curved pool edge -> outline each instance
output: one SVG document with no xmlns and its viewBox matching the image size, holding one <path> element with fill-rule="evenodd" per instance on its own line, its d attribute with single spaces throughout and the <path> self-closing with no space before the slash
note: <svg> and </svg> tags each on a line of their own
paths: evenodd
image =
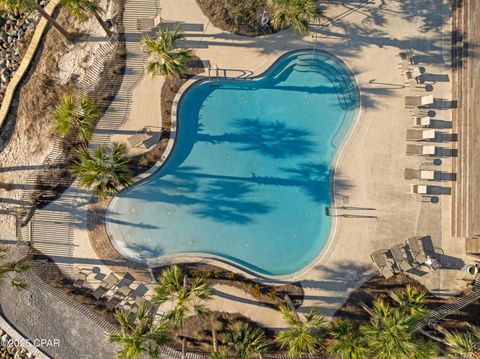
<svg viewBox="0 0 480 359">
<path fill-rule="evenodd" d="M 240 273 L 248 277 L 266 280 L 271 283 L 290 282 L 299 280 L 308 272 L 321 263 L 333 246 L 338 223 L 338 217 L 332 217 L 330 231 L 324 246 L 313 260 L 304 267 L 295 272 L 283 275 L 270 275 L 256 271 L 239 263 L 221 256 L 202 252 L 187 252 L 160 256 L 150 260 L 141 260 L 132 257 L 126 256 L 117 244 L 109 230 L 108 221 L 104 222 L 106 234 L 110 243 L 119 254 L 130 261 L 147 264 L 150 268 L 154 268 L 172 264 L 187 263 L 209 263 L 233 271 Z M 195 75 L 184 83 L 175 96 L 172 104 L 171 119 L 171 129 L 166 148 L 160 159 L 148 170 L 134 177 L 134 184 L 124 188 L 113 197 L 106 207 L 105 218 L 109 216 L 113 207 L 120 198 L 119 194 L 124 191 L 143 182 L 160 170 L 168 159 L 174 147 L 177 133 L 177 125 L 178 121 L 177 110 L 184 94 L 195 85 L 202 82 L 212 81 L 204 75 Z M 331 200 L 331 207 L 336 206 L 335 187 L 336 171 L 346 148 L 349 144 L 358 125 L 361 116 L 363 99 L 360 86 L 353 70 L 338 56 L 328 51 L 318 49 L 316 50 L 329 54 L 343 65 L 354 82 L 357 91 L 358 103 L 352 114 L 352 123 L 349 127 L 344 139 L 333 156 L 331 169 L 333 174 L 330 178 Z M 264 64 L 265 70 L 257 75 L 244 78 L 227 79 L 231 81 L 242 81 L 257 80 L 267 75 L 277 62 L 295 53 L 305 51 L 313 51 L 313 48 L 302 48 L 283 52 L 280 56 L 276 57 L 272 63 Z"/>
</svg>

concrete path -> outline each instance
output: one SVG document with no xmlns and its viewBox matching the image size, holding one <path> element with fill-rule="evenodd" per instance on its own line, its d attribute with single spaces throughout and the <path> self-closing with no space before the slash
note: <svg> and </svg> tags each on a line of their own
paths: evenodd
<svg viewBox="0 0 480 359">
<path fill-rule="evenodd" d="M 253 39 L 226 33 L 212 26 L 193 0 L 162 0 L 162 15 L 164 19 L 182 22 L 188 46 L 193 47 L 197 56 L 227 71 L 227 76 L 239 76 L 247 73 L 258 74 L 266 69 L 284 52 L 295 49 L 316 47 L 336 54 L 353 69 L 361 89 L 362 108 L 352 135 L 339 156 L 336 168 L 336 178 L 349 186 L 335 189 L 336 206 L 346 206 L 335 219 L 335 232 L 326 252 L 309 271 L 294 278 L 301 281 L 306 293 L 303 311 L 316 306 L 324 315 L 332 315 L 343 303 L 349 293 L 375 272 L 369 257 L 371 251 L 405 241 L 408 236 L 430 234 L 436 247 L 442 247 L 447 255 L 467 262 L 462 241 L 450 237 L 450 196 L 442 196 L 437 204 L 409 193 L 411 182 L 403 179 L 404 168 L 434 168 L 421 158 L 405 156 L 405 131 L 412 125 L 409 111 L 403 107 L 405 95 L 433 94 L 436 98 L 451 99 L 450 68 L 450 5 L 448 0 L 414 1 L 395 0 L 354 3 L 341 1 L 327 6 L 329 21 L 312 29 L 312 34 L 302 38 L 289 30 Z M 127 0 L 125 19 L 127 29 L 133 32 L 129 37 L 126 78 L 118 97 L 105 117 L 110 123 L 105 122 L 96 130 L 95 141 L 101 143 L 128 135 L 144 124 L 137 121 L 148 117 L 156 111 L 153 107 L 144 111 L 145 105 L 157 106 L 161 80 L 140 79 L 141 57 L 138 46 L 139 34 L 133 29 L 135 18 L 154 17 L 156 9 L 149 1 Z M 58 201 L 44 210 L 68 212 L 77 221 L 73 226 L 72 240 L 73 252 L 67 256 L 57 256 L 57 262 L 99 263 L 89 243 L 85 222 L 87 195 L 72 188 Z M 420 88 L 412 90 L 405 87 L 397 63 L 398 51 L 413 48 L 418 55 L 417 60 L 430 76 L 433 93 Z M 455 268 L 422 274 L 416 277 L 430 289 L 442 292 L 455 290 L 455 277 L 459 270 Z M 258 305 L 252 303 L 252 309 L 246 308 L 248 304 L 240 302 L 237 308 L 256 318 L 264 314 L 263 323 L 274 328 L 281 326 L 276 314 L 258 310 Z M 449 123 L 451 116 L 450 109 L 436 108 L 435 119 Z M 437 170 L 452 172 L 451 159 L 446 158 Z M 214 301 L 218 307 L 230 307 L 234 302 Z M 442 142 L 439 147 L 455 148 L 456 142 Z M 63 236 L 52 234 L 51 242 L 64 240 Z M 68 205 L 58 204 L 70 196 L 74 201 Z M 245 297 L 228 289 L 228 295 Z M 446 128 L 438 130 L 449 135 L 452 129 Z M 448 188 L 449 183 L 434 183 Z M 139 96 L 128 97 L 129 92 Z"/>
<path fill-rule="evenodd" d="M 214 293 L 212 300 L 207 303 L 208 308 L 213 311 L 217 311 L 231 313 L 239 313 L 264 327 L 268 327 L 272 329 L 277 329 L 284 328 L 287 326 L 280 314 L 278 310 L 268 307 L 260 303 L 250 294 L 241 289 L 226 285 L 216 284 L 212 286 Z"/>
</svg>

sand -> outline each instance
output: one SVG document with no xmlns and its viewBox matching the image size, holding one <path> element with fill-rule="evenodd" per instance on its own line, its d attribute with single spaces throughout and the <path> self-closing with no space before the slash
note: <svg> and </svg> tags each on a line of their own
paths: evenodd
<svg viewBox="0 0 480 359">
<path fill-rule="evenodd" d="M 10 127 L 13 127 L 13 132 L 6 141 L 0 141 L 0 231 L 2 239 L 14 239 L 16 234 L 14 213 L 20 204 L 23 190 L 28 186 L 27 181 L 33 170 L 39 168 L 52 149 L 53 143 L 53 137 L 51 133 L 52 122 L 48 112 L 57 102 L 62 93 L 74 90 L 78 83 L 81 83 L 86 71 L 95 59 L 96 51 L 107 39 L 103 30 L 94 17 L 89 18 L 84 21 L 75 20 L 62 8 L 58 18 L 59 22 L 72 32 L 82 34 L 76 42 L 65 46 L 64 40 L 57 31 L 50 29 L 44 39 L 44 46 L 40 49 L 41 55 L 28 75 L 28 81 L 17 95 L 20 102 L 18 109 L 10 118 Z M 107 9 L 105 18 L 109 18 L 112 10 L 111 0 L 101 0 L 102 8 Z M 1 129 L 4 134 L 6 129 Z"/>
</svg>

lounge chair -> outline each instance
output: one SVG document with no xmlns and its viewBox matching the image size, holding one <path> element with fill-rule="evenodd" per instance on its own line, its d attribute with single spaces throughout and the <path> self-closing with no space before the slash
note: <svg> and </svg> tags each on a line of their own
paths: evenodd
<svg viewBox="0 0 480 359">
<path fill-rule="evenodd" d="M 404 172 L 404 179 L 409 180 L 435 180 L 435 171 L 431 170 L 418 170 L 406 168 Z"/>
<path fill-rule="evenodd" d="M 386 258 L 385 250 L 379 250 L 372 252 L 370 256 L 372 260 L 377 267 L 381 275 L 385 277 L 387 279 L 393 276 L 395 274 L 392 270 L 391 265 L 388 264 Z"/>
<path fill-rule="evenodd" d="M 123 298 L 128 298 L 132 292 L 132 288 L 131 288 L 127 286 L 121 286 L 123 287 L 119 287 L 115 294 L 122 297 Z"/>
<path fill-rule="evenodd" d="M 73 284 L 73 286 L 79 288 L 83 288 L 85 284 L 87 277 L 88 276 L 82 273 L 79 273 Z"/>
<path fill-rule="evenodd" d="M 113 296 L 107 301 L 106 305 L 105 305 L 107 309 L 113 311 L 121 302 L 122 300 L 123 299 L 117 296 Z"/>
<path fill-rule="evenodd" d="M 137 29 L 141 32 L 150 32 L 155 28 L 159 26 L 162 22 L 162 19 L 160 15 L 159 15 L 154 18 L 149 18 L 137 19 Z"/>
<path fill-rule="evenodd" d="M 420 264 L 420 265 L 425 263 L 427 261 L 428 257 L 423 246 L 422 237 L 414 236 L 416 237 L 411 237 L 407 239 L 406 243 L 415 261 Z"/>
<path fill-rule="evenodd" d="M 152 134 L 150 130 L 146 127 L 145 127 L 137 133 L 127 138 L 127 140 L 131 146 L 132 147 L 137 147 L 141 145 L 146 141 L 152 137 Z"/>
<path fill-rule="evenodd" d="M 109 275 L 104 278 L 97 288 L 93 291 L 92 295 L 98 300 L 100 299 L 111 289 L 119 282 L 120 278 L 116 275 L 114 273 L 110 273 Z"/>
<path fill-rule="evenodd" d="M 98 300 L 102 298 L 108 290 L 105 288 L 101 286 L 99 286 L 94 290 L 92 294 L 95 299 Z"/>
<path fill-rule="evenodd" d="M 392 257 L 397 265 L 401 271 L 407 271 L 411 269 L 412 269 L 412 267 L 408 262 L 406 256 L 403 251 L 402 249 L 402 245 L 394 245 L 389 250 Z"/>
<path fill-rule="evenodd" d="M 434 271 L 440 268 L 441 268 L 441 264 L 434 258 L 427 256 L 427 259 L 424 264 Z"/>
<path fill-rule="evenodd" d="M 118 287 L 130 286 L 135 280 L 135 278 L 129 273 L 124 273 L 120 279 L 119 280 L 117 284 Z"/>
<path fill-rule="evenodd" d="M 437 150 L 435 146 L 431 145 L 425 145 L 407 144 L 406 150 L 406 154 L 408 155 L 429 156 L 435 156 L 437 152 Z"/>
<path fill-rule="evenodd" d="M 399 62 L 402 63 L 408 62 L 408 63 L 412 64 L 414 63 L 413 59 L 415 55 L 414 51 L 411 49 L 409 50 L 399 52 L 398 56 L 399 58 Z"/>
<path fill-rule="evenodd" d="M 101 286 L 108 290 L 112 288 L 119 282 L 120 278 L 114 273 L 110 273 L 106 278 L 104 278 L 101 284 Z"/>
<path fill-rule="evenodd" d="M 414 107 L 410 109 L 410 110 L 413 116 L 417 116 L 422 117 L 428 116 L 428 109 L 426 108 L 418 107 Z"/>
<path fill-rule="evenodd" d="M 426 116 L 418 117 L 420 116 L 414 116 L 413 119 L 413 127 L 428 127 L 431 125 L 431 121 L 430 117 Z"/>
<path fill-rule="evenodd" d="M 434 103 L 434 99 L 432 94 L 427 96 L 405 96 L 405 107 L 409 108 L 412 107 L 423 107 L 428 106 Z"/>
<path fill-rule="evenodd" d="M 420 79 L 422 75 L 422 73 L 419 67 L 415 67 L 415 68 L 404 71 L 405 80 L 404 83 L 411 85 L 409 86 L 415 88 L 420 83 Z"/>
<path fill-rule="evenodd" d="M 428 129 L 428 130 L 407 129 L 406 135 L 406 139 L 412 141 L 424 141 L 433 140 L 436 138 L 435 134 L 435 130 Z"/>
<path fill-rule="evenodd" d="M 411 193 L 416 194 L 429 194 L 430 192 L 429 187 L 431 187 L 427 185 L 415 184 L 411 186 Z"/>
</svg>

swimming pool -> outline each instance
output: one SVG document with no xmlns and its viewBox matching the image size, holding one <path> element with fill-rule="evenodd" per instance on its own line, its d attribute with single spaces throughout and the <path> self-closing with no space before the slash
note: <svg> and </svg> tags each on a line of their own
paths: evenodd
<svg viewBox="0 0 480 359">
<path fill-rule="evenodd" d="M 335 156 L 356 116 L 359 94 L 353 74 L 337 57 L 322 51 L 303 50 L 287 54 L 278 59 L 262 76 L 245 80 L 205 80 L 194 83 L 182 96 L 177 109 L 177 133 L 173 149 L 164 165 L 148 179 L 121 192 L 111 203 L 106 220 L 107 230 L 114 246 L 121 254 L 132 260 L 159 264 L 167 256 L 194 254 L 217 257 L 263 275 L 276 276 L 292 274 L 304 268 L 320 254 L 329 237 L 332 222 L 325 211 L 332 199 L 330 180 Z"/>
</svg>

